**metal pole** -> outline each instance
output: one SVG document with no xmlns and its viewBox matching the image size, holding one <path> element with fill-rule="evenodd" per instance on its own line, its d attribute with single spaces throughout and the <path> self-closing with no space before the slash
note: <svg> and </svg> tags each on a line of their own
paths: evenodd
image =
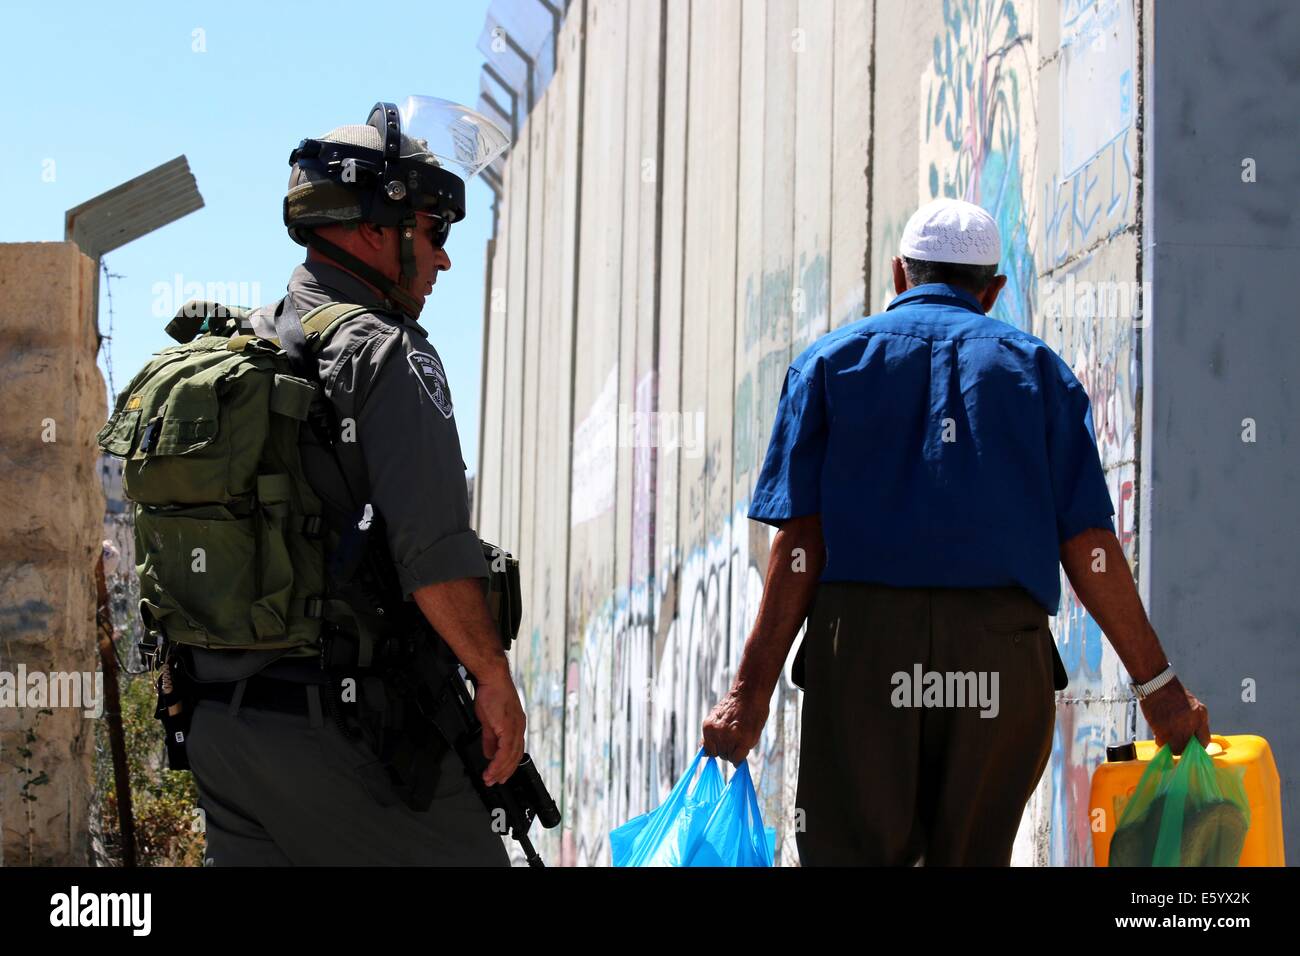
<svg viewBox="0 0 1300 956">
<path fill-rule="evenodd" d="M 114 643 L 114 633 L 101 551 L 96 567 L 98 648 L 104 675 L 105 717 L 107 721 L 113 763 L 115 790 L 122 844 L 123 867 L 136 867 L 135 838 L 132 802 L 120 702 L 117 661 Z"/>
</svg>

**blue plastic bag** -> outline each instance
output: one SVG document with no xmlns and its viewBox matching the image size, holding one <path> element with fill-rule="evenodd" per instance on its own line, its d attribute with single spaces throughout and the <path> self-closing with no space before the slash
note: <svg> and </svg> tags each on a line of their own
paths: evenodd
<svg viewBox="0 0 1300 956">
<path fill-rule="evenodd" d="M 611 857 L 614 866 L 686 866 L 724 790 L 722 776 L 715 759 L 710 757 L 696 782 L 696 771 L 705 755 L 702 747 L 691 765 L 659 807 L 624 824 L 610 833 Z"/>
<path fill-rule="evenodd" d="M 740 764 L 725 787 L 715 758 L 709 757 L 696 782 L 696 771 L 704 757 L 703 748 L 660 807 L 625 824 L 609 833 L 613 866 L 702 866 L 706 867 L 773 866 L 776 830 L 762 826 L 761 813 L 747 763 Z"/>
<path fill-rule="evenodd" d="M 713 809 L 698 841 L 693 845 L 687 865 L 694 867 L 772 867 L 774 861 L 775 829 L 763 827 L 760 808 L 746 761 L 739 765 Z"/>
</svg>

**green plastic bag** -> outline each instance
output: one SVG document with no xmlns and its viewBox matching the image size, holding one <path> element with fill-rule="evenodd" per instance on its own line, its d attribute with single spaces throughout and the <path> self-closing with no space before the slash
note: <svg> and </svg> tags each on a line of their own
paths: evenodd
<svg viewBox="0 0 1300 956">
<path fill-rule="evenodd" d="M 1110 848 L 1109 866 L 1192 867 L 1206 866 L 1237 867 L 1251 818 L 1242 780 L 1245 768 L 1218 767 L 1194 736 L 1176 761 L 1168 745 L 1162 747 L 1145 770 L 1133 794 L 1118 812 L 1118 823 Z"/>
</svg>

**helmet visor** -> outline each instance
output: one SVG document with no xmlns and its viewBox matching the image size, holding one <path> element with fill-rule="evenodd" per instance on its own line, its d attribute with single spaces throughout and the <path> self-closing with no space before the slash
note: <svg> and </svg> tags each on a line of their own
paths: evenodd
<svg viewBox="0 0 1300 956">
<path fill-rule="evenodd" d="M 443 166 L 459 172 L 466 181 L 490 164 L 510 145 L 508 137 L 493 123 L 481 114 L 464 106 L 440 98 L 425 96 L 408 96 L 399 108 L 402 133 L 411 138 L 422 142 Z"/>
</svg>

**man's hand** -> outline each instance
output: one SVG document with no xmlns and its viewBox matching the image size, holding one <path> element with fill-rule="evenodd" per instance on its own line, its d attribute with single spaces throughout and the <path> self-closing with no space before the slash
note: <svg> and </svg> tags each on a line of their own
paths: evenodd
<svg viewBox="0 0 1300 956">
<path fill-rule="evenodd" d="M 475 679 L 475 712 L 483 728 L 483 754 L 491 761 L 483 776 L 483 782 L 489 786 L 507 781 L 523 757 L 525 716 L 510 673 L 509 664 L 487 607 L 480 579 L 458 579 L 424 586 L 412 592 L 412 596 L 429 622 Z"/>
<path fill-rule="evenodd" d="M 733 686 L 726 696 L 716 705 L 704 723 L 702 745 L 708 756 L 720 756 L 738 766 L 758 742 L 769 711 L 769 702 L 795 638 L 810 608 L 825 561 L 825 545 L 819 513 L 786 520 L 774 537 L 757 618 L 744 647 Z"/>
<path fill-rule="evenodd" d="M 760 695 L 733 686 L 726 696 L 716 705 L 704 722 L 702 745 L 707 756 L 721 757 L 739 766 L 759 740 L 769 713 L 769 701 Z"/>
<path fill-rule="evenodd" d="M 488 786 L 505 783 L 515 771 L 524 753 L 524 734 L 526 719 L 515 687 L 508 671 L 492 675 L 488 680 L 478 680 L 475 695 L 475 712 L 482 726 L 483 754 L 492 761 L 483 774 L 483 783 Z"/>
<path fill-rule="evenodd" d="M 1060 546 L 1060 560 L 1079 600 L 1099 625 L 1133 679 L 1141 683 L 1151 680 L 1166 667 L 1168 660 L 1147 617 L 1121 545 L 1112 530 L 1092 528 L 1079 533 Z M 1173 754 L 1180 754 L 1191 736 L 1196 735 L 1203 745 L 1210 741 L 1207 709 L 1175 679 L 1139 703 L 1159 746 L 1169 742 Z"/>
<path fill-rule="evenodd" d="M 1157 749 L 1168 742 L 1173 754 L 1180 755 L 1193 735 L 1205 746 L 1210 742 L 1208 711 L 1202 703 L 1175 679 L 1154 693 L 1140 701 L 1144 715 L 1153 732 Z"/>
</svg>

